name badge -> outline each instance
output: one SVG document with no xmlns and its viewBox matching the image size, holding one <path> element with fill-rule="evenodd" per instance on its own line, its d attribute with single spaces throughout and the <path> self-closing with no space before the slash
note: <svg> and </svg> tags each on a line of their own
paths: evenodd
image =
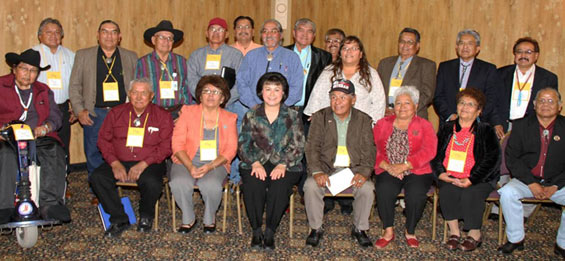
<svg viewBox="0 0 565 261">
<path fill-rule="evenodd" d="M 392 78 L 390 82 L 389 93 L 388 95 L 389 99 L 389 103 L 394 103 L 393 97 L 396 92 L 402 85 L 402 83 L 403 79 L 393 78 Z"/>
<path fill-rule="evenodd" d="M 455 172 L 462 173 L 464 172 L 464 168 L 467 155 L 467 153 L 462 151 L 457 151 L 451 150 L 450 153 L 449 160 L 448 158 L 447 170 L 451 172 Z"/>
<path fill-rule="evenodd" d="M 19 141 L 24 140 L 34 140 L 34 136 L 30 126 L 26 124 L 12 124 L 11 127 L 14 133 L 15 139 L 15 140 Z"/>
<path fill-rule="evenodd" d="M 129 127 L 128 130 L 126 144 L 127 147 L 136 147 L 141 148 L 143 147 L 144 133 L 144 128 L 133 127 Z"/>
<path fill-rule="evenodd" d="M 201 140 L 200 143 L 200 160 L 203 161 L 212 161 L 216 159 L 217 158 L 216 147 L 216 140 Z"/>
<path fill-rule="evenodd" d="M 175 99 L 175 95 L 174 91 L 175 91 L 173 88 L 173 81 L 161 81 L 159 82 L 160 90 L 160 98 L 163 99 Z M 174 81 L 175 84 L 177 82 L 175 81 Z"/>
<path fill-rule="evenodd" d="M 338 146 L 336 155 L 336 159 L 334 163 L 334 167 L 349 167 L 350 165 L 350 160 L 348 152 L 346 146 Z"/>
<path fill-rule="evenodd" d="M 525 83 L 523 89 L 521 90 L 518 88 L 514 88 L 513 91 L 512 100 L 516 101 L 516 102 L 518 106 L 523 106 L 521 105 L 527 106 L 528 103 L 530 99 L 531 91 L 531 83 Z"/>
<path fill-rule="evenodd" d="M 117 82 L 106 82 L 104 83 L 103 84 L 103 98 L 104 102 L 113 101 L 119 101 L 119 97 L 118 84 Z"/>
<path fill-rule="evenodd" d="M 63 88 L 62 81 L 61 72 L 55 71 L 47 71 L 47 82 L 48 86 L 52 89 L 61 89 Z"/>
<path fill-rule="evenodd" d="M 220 54 L 216 55 L 212 54 L 208 54 L 206 58 L 205 69 L 206 70 L 219 70 L 220 68 L 221 60 L 221 56 Z"/>
</svg>

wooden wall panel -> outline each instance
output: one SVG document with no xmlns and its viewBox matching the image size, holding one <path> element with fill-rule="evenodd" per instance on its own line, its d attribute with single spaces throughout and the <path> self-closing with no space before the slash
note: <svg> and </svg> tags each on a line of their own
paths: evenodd
<svg viewBox="0 0 565 261">
<path fill-rule="evenodd" d="M 522 36 L 532 36 L 540 42 L 541 52 L 538 64 L 556 73 L 563 80 L 565 76 L 564 58 L 561 45 L 565 40 L 563 29 L 565 8 L 562 0 L 486 0 L 468 1 L 446 0 L 290 0 L 290 29 L 295 20 L 301 17 L 308 17 L 315 21 L 318 27 L 317 46 L 323 46 L 323 32 L 332 27 L 342 28 L 349 34 L 357 35 L 363 40 L 370 63 L 376 66 L 381 58 L 396 54 L 398 31 L 407 26 L 416 28 L 421 32 L 422 38 L 420 55 L 438 62 L 457 57 L 454 50 L 456 33 L 463 28 L 473 28 L 480 32 L 482 37 L 482 50 L 479 57 L 500 66 L 512 63 L 513 59 L 511 47 L 516 39 Z M 255 39 L 259 40 L 258 28 L 265 19 L 271 17 L 273 1 L 259 0 L 226 1 L 218 0 L 163 0 L 159 1 L 141 0 L 100 0 L 96 1 L 78 0 L 0 0 L 0 29 L 3 35 L 0 39 L 0 55 L 12 51 L 20 52 L 38 43 L 36 35 L 39 22 L 46 17 L 54 17 L 61 21 L 65 30 L 64 45 L 73 50 L 96 45 L 96 29 L 102 20 L 111 19 L 119 23 L 122 31 L 122 46 L 135 51 L 141 56 L 152 50 L 143 43 L 143 31 L 164 19 L 171 20 L 175 26 L 186 32 L 184 42 L 174 51 L 187 57 L 193 50 L 206 44 L 205 33 L 208 20 L 216 16 L 224 17 L 230 26 L 237 15 L 251 15 L 256 21 Z M 82 151 L 82 129 L 75 124 L 73 131 L 71 162 L 84 162 Z M 10 72 L 8 66 L 0 66 L 0 75 Z M 292 43 L 288 36 L 284 43 Z"/>
</svg>

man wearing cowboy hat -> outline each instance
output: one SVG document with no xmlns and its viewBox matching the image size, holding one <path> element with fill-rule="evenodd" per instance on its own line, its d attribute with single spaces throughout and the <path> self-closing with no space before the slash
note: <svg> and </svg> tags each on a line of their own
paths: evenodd
<svg viewBox="0 0 565 261">
<path fill-rule="evenodd" d="M 192 100 L 186 85 L 187 70 L 186 59 L 182 56 L 171 52 L 173 47 L 177 45 L 182 41 L 184 33 L 180 30 L 174 29 L 172 23 L 167 20 L 162 20 L 157 26 L 147 29 L 144 34 L 144 40 L 153 45 L 154 51 L 140 58 L 137 62 L 135 73 L 135 79 L 146 77 L 152 80 L 155 95 L 152 102 L 162 107 L 171 113 L 174 119 L 178 117 L 178 113 L 183 104 L 190 104 Z"/>
<path fill-rule="evenodd" d="M 99 166 L 103 163 L 103 158 L 97 147 L 98 132 L 110 108 L 126 102 L 126 86 L 133 78 L 137 54 L 118 46 L 121 39 L 119 24 L 111 20 L 106 20 L 100 23 L 97 33 L 98 46 L 82 49 L 77 51 L 71 75 L 69 95 L 73 110 L 84 130 L 84 148 L 89 176 Z M 94 197 L 91 203 L 98 204 Z"/>
<path fill-rule="evenodd" d="M 20 121 L 30 126 L 36 141 L 30 142 L 31 152 L 36 146 L 36 153 L 42 167 L 40 193 L 39 197 L 40 213 L 44 219 L 56 219 L 65 222 L 70 221 L 70 213 L 64 204 L 65 182 L 65 154 L 56 131 L 61 125 L 61 114 L 54 100 L 54 95 L 48 86 L 36 80 L 41 70 L 48 70 L 50 66 L 40 67 L 40 52 L 29 49 L 20 54 L 12 53 L 6 53 L 6 61 L 11 67 L 11 73 L 0 78 L 0 92 L 4 98 L 0 106 L 0 127 L 13 121 Z M 14 196 L 18 165 L 16 161 L 16 153 L 12 147 L 0 137 L 0 224 L 9 222 L 14 206 Z"/>
<path fill-rule="evenodd" d="M 228 29 L 227 22 L 221 18 L 217 17 L 210 20 L 206 34 L 208 45 L 195 50 L 190 56 L 188 63 L 188 84 L 193 97 L 195 93 L 196 86 L 201 77 L 208 75 L 219 75 L 226 79 L 231 89 L 231 96 L 226 105 L 226 110 L 238 114 L 237 127 L 240 129 L 242 119 L 246 111 L 247 111 L 239 101 L 239 94 L 237 90 L 233 85 L 235 82 L 235 73 L 238 69 L 244 55 L 238 50 L 225 44 L 228 34 Z M 238 168 L 239 160 L 233 160 L 230 176 L 230 180 L 236 183 L 239 183 L 239 173 Z M 230 71 L 232 71 L 231 76 L 234 81 L 230 83 Z"/>
</svg>

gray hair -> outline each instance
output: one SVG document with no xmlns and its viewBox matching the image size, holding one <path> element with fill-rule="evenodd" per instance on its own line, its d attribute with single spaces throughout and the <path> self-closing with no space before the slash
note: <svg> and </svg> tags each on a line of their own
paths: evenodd
<svg viewBox="0 0 565 261">
<path fill-rule="evenodd" d="M 540 89 L 536 94 L 535 98 L 533 102 L 535 104 L 537 99 L 539 98 L 541 92 L 548 91 L 554 92 L 558 98 L 558 103 L 561 104 L 562 104 L 561 95 L 557 90 L 551 87 L 545 87 L 541 89 Z"/>
<path fill-rule="evenodd" d="M 412 28 L 406 27 L 399 33 L 399 42 L 403 33 L 410 33 L 414 34 L 416 39 L 416 43 L 419 43 L 420 41 L 420 34 L 416 29 Z"/>
<path fill-rule="evenodd" d="M 48 24 L 54 24 L 58 26 L 60 28 L 61 32 L 61 37 L 65 36 L 64 35 L 63 27 L 62 26 L 59 20 L 52 18 L 48 17 L 41 21 L 41 22 L 38 29 L 38 36 L 41 35 L 42 32 L 44 27 Z"/>
<path fill-rule="evenodd" d="M 480 38 L 480 34 L 476 31 L 472 29 L 464 29 L 457 34 L 456 43 L 456 44 L 460 42 L 462 36 L 465 35 L 472 35 L 474 38 L 476 42 L 477 46 L 480 46 L 480 42 L 481 42 Z"/>
<path fill-rule="evenodd" d="M 316 26 L 314 22 L 311 19 L 307 18 L 301 18 L 297 20 L 294 25 L 294 30 L 297 30 L 298 26 L 305 24 L 307 24 L 311 26 L 314 34 L 316 33 Z"/>
<path fill-rule="evenodd" d="M 154 93 L 153 88 L 153 84 L 152 80 L 146 77 L 141 77 L 143 78 L 134 79 L 130 81 L 129 86 L 128 92 L 132 90 L 133 85 L 137 83 L 143 83 L 148 85 L 149 86 L 148 90 L 150 93 Z"/>
<path fill-rule="evenodd" d="M 268 19 L 264 21 L 261 27 L 261 33 L 264 29 L 264 26 L 268 23 L 275 23 L 280 34 L 281 33 L 282 35 L 283 29 L 281 24 L 278 20 L 274 19 Z"/>
<path fill-rule="evenodd" d="M 325 35 L 325 40 L 327 41 L 330 35 L 338 34 L 341 35 L 341 36 L 343 40 L 346 36 L 344 31 L 338 28 L 332 28 L 327 31 Z"/>
<path fill-rule="evenodd" d="M 418 89 L 414 86 L 403 86 L 397 90 L 393 96 L 395 102 L 397 98 L 397 97 L 403 95 L 409 95 L 413 103 L 417 105 L 419 103 L 419 99 L 420 93 Z"/>
</svg>

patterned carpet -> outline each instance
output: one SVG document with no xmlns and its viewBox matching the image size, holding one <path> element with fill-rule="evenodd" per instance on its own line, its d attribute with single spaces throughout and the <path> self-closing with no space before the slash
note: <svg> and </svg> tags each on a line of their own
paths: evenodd
<svg viewBox="0 0 565 261">
<path fill-rule="evenodd" d="M 439 214 L 438 223 L 437 240 L 431 241 L 431 203 L 429 203 L 416 231 L 421 243 L 420 249 L 409 249 L 401 236 L 404 222 L 401 207 L 397 208 L 396 223 L 396 240 L 383 250 L 372 248 L 363 249 L 350 237 L 351 217 L 340 214 L 338 206 L 326 216 L 324 225 L 326 232 L 320 246 L 315 248 L 305 246 L 305 239 L 308 234 L 307 218 L 303 205 L 299 203 L 299 196 L 295 197 L 296 203 L 294 234 L 293 238 L 288 238 L 289 218 L 286 214 L 277 232 L 275 251 L 258 251 L 249 249 L 250 231 L 247 219 L 243 216 L 243 235 L 239 235 L 237 230 L 237 213 L 233 196 L 230 201 L 226 233 L 218 232 L 206 236 L 202 231 L 202 223 L 187 236 L 172 232 L 171 225 L 172 221 L 165 197 L 160 199 L 159 231 L 144 234 L 137 232 L 132 228 L 124 233 L 120 239 L 103 239 L 103 230 L 97 209 L 89 204 L 90 196 L 88 192 L 85 172 L 74 172 L 69 177 L 69 187 L 72 197 L 68 203 L 73 219 L 71 223 L 41 231 L 37 246 L 24 251 L 18 244 L 14 235 L 0 235 L 0 259 L 15 260 L 205 260 L 416 260 L 542 260 L 558 259 L 553 253 L 553 248 L 560 217 L 560 209 L 553 206 L 544 206 L 538 214 L 531 227 L 527 228 L 525 251 L 516 251 L 513 256 L 505 256 L 497 252 L 497 222 L 489 220 L 483 227 L 483 246 L 474 252 L 464 253 L 460 251 L 452 252 L 446 250 L 440 242 L 443 231 L 443 220 Z M 370 238 L 375 241 L 381 233 L 379 217 L 372 217 L 371 222 Z M 135 209 L 140 195 L 136 190 L 125 190 L 124 194 L 132 199 Z M 201 200 L 195 200 L 196 215 L 201 221 L 203 205 Z M 217 225 L 221 229 L 222 211 L 217 212 Z M 177 209 L 177 220 L 181 211 Z"/>
</svg>

